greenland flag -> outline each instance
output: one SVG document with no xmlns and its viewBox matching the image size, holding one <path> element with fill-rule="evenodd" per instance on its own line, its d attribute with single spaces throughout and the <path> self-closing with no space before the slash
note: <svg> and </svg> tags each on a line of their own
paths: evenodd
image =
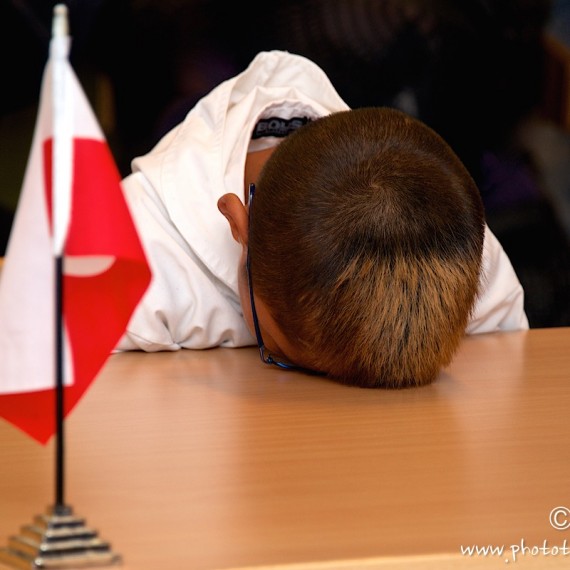
<svg viewBox="0 0 570 570">
<path fill-rule="evenodd" d="M 95 116 L 67 59 L 69 38 L 53 36 L 42 84 L 39 110 L 29 159 L 3 267 L 0 273 L 0 415 L 41 443 L 46 443 L 55 432 L 55 391 L 56 325 L 55 258 L 63 258 L 64 400 L 64 415 L 70 412 L 95 378 L 122 335 L 134 310 L 149 284 L 151 273 L 120 187 L 120 176 Z"/>
</svg>

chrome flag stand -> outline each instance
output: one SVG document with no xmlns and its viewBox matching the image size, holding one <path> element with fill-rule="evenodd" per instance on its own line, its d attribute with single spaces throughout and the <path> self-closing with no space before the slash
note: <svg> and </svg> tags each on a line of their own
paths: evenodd
<svg viewBox="0 0 570 570">
<path fill-rule="evenodd" d="M 45 514 L 36 516 L 31 524 L 22 527 L 20 536 L 10 537 L 7 548 L 0 549 L 0 563 L 9 567 L 29 570 L 110 566 L 121 563 L 121 557 L 113 552 L 109 544 L 99 539 L 96 531 L 87 527 L 84 520 L 74 515 L 71 507 L 66 504 L 64 498 L 64 428 L 63 297 L 63 254 L 61 250 L 55 255 L 56 337 L 56 364 L 55 415 L 56 419 L 55 478 L 56 482 L 55 503 Z M 57 196 L 58 185 L 70 183 L 71 160 L 71 132 L 66 132 L 66 125 L 58 126 L 58 109 L 65 108 L 66 102 L 65 84 L 58 80 L 57 58 L 67 58 L 69 42 L 67 30 L 67 7 L 61 4 L 54 7 L 53 31 L 50 53 L 54 66 L 53 82 L 54 92 L 54 157 L 53 174 L 54 202 Z M 56 224 L 54 220 L 54 234 L 57 242 Z"/>
<path fill-rule="evenodd" d="M 49 510 L 47 514 L 36 516 L 32 524 L 21 527 L 21 535 L 9 539 L 8 548 L 0 550 L 0 563 L 12 568 L 31 570 L 38 569 L 58 569 L 107 566 L 121 563 L 121 557 L 113 553 L 109 544 L 100 540 L 95 531 L 86 527 L 84 520 L 73 515 L 71 508 L 59 505 Z"/>
</svg>

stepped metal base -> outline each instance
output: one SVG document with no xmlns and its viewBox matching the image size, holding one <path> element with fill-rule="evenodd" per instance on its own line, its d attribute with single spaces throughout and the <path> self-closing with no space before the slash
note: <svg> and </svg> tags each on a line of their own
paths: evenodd
<svg viewBox="0 0 570 570">
<path fill-rule="evenodd" d="M 59 507 L 55 509 L 49 509 L 47 514 L 36 516 L 32 524 L 21 527 L 21 535 L 9 538 L 8 547 L 0 550 L 0 562 L 8 567 L 27 570 L 42 569 L 61 569 L 106 566 L 119 564 L 123 561 L 120 556 L 112 552 L 109 544 L 99 539 L 96 531 L 86 527 L 85 520 L 74 516 L 70 507 Z"/>
</svg>

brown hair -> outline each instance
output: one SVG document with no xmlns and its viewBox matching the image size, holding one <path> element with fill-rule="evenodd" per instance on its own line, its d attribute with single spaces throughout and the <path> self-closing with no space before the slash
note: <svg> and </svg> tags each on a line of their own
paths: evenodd
<svg viewBox="0 0 570 570">
<path fill-rule="evenodd" d="M 421 122 L 390 108 L 366 108 L 331 114 L 298 129 L 281 143 L 264 167 L 258 181 L 249 235 L 252 276 L 256 293 L 263 299 L 288 341 L 309 358 L 311 366 L 345 383 L 368 387 L 400 387 L 426 384 L 435 378 L 442 367 L 449 363 L 462 337 L 477 294 L 484 235 L 484 213 L 478 190 L 465 168 L 443 139 Z"/>
</svg>

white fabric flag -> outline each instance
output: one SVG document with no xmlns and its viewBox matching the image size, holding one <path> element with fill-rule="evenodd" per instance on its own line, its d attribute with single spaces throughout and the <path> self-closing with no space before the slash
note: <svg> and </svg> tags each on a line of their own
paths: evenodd
<svg viewBox="0 0 570 570">
<path fill-rule="evenodd" d="M 43 443 L 53 435 L 54 426 L 52 401 L 55 384 L 55 256 L 64 251 L 63 297 L 65 332 L 66 386 L 65 409 L 68 413 L 92 381 L 124 332 L 131 315 L 150 282 L 150 271 L 120 186 L 120 177 L 95 116 L 67 59 L 67 48 L 54 36 L 42 84 L 40 104 L 29 160 L 0 278 L 0 415 Z M 64 113 L 63 119 L 54 117 L 53 85 L 54 75 L 59 82 L 57 107 Z M 57 219 L 57 227 L 54 233 L 52 222 Z M 52 207 L 52 200 L 58 205 L 56 211 Z"/>
</svg>

